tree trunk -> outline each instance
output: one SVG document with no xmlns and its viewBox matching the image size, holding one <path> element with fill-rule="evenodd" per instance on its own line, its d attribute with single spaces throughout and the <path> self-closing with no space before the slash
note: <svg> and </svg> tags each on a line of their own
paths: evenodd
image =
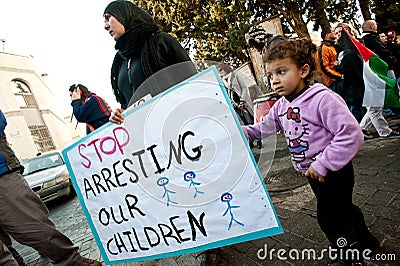
<svg viewBox="0 0 400 266">
<path fill-rule="evenodd" d="M 315 19 L 315 23 L 320 26 L 321 29 L 325 29 L 331 27 L 331 24 L 328 19 L 326 15 L 327 2 L 323 0 L 317 0 L 315 1 L 310 1 L 311 6 L 313 10 L 315 10 L 316 17 Z"/>
<path fill-rule="evenodd" d="M 310 38 L 310 37 L 307 26 L 303 20 L 298 8 L 298 6 L 293 6 L 293 2 L 291 5 L 287 4 L 288 9 L 290 7 L 291 9 L 286 11 L 279 6 L 275 4 L 273 4 L 274 8 L 276 8 L 283 15 L 287 22 L 290 26 L 296 33 L 300 38 L 305 37 Z"/>
<path fill-rule="evenodd" d="M 372 19 L 371 18 L 371 13 L 369 9 L 369 0 L 358 0 L 360 8 L 364 21 Z"/>
</svg>

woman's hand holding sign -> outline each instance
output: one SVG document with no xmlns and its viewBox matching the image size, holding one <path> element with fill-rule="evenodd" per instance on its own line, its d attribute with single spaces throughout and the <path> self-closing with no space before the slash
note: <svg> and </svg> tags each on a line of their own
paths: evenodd
<svg viewBox="0 0 400 266">
<path fill-rule="evenodd" d="M 109 121 L 117 124 L 120 124 L 124 122 L 124 118 L 122 114 L 125 110 L 123 109 L 117 108 L 113 110 L 110 116 Z"/>
</svg>

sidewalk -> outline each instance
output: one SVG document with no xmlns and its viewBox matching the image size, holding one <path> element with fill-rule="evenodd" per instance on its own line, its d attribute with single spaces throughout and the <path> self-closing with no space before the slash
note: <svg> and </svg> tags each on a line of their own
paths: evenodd
<svg viewBox="0 0 400 266">
<path fill-rule="evenodd" d="M 291 166 L 287 149 L 282 136 L 278 137 L 277 149 L 273 164 L 265 179 L 269 192 L 284 230 L 284 234 L 260 239 L 221 248 L 221 265 L 327 265 L 330 261 L 327 255 L 319 260 L 291 260 L 288 255 L 292 248 L 301 251 L 307 249 L 313 249 L 319 254 L 324 249 L 328 247 L 328 242 L 317 223 L 316 216 L 316 201 L 305 178 L 294 171 Z M 382 247 L 380 254 L 385 261 L 369 261 L 367 265 L 400 265 L 400 139 L 384 140 L 375 138 L 367 140 L 353 161 L 356 178 L 356 184 L 354 188 L 354 201 L 363 211 L 367 225 L 380 242 Z M 68 207 L 62 206 L 52 207 L 50 216 L 58 228 L 70 237 L 81 249 L 83 255 L 101 259 L 100 255 L 76 197 L 68 202 Z M 199 252 L 175 257 L 146 262 L 121 264 L 126 266 L 137 265 L 199 265 L 201 258 Z M 44 266 L 51 265 L 47 258 L 42 258 L 32 249 L 16 244 L 16 249 L 20 251 L 29 266 L 37 265 Z M 399 130 L 399 120 L 390 121 L 393 129 Z M 287 260 L 278 259 L 278 251 L 281 249 L 287 253 L 282 254 Z M 264 255 L 267 248 L 266 259 L 258 259 L 257 254 Z M 65 207 L 72 211 L 66 212 Z M 257 158 L 256 147 L 254 153 Z M 263 173 L 263 166 L 259 167 Z M 269 254 L 272 249 L 276 250 Z"/>
<path fill-rule="evenodd" d="M 354 201 L 363 211 L 367 225 L 380 242 L 382 247 L 381 258 L 391 259 L 396 257 L 396 260 L 368 261 L 367 265 L 400 265 L 400 143 L 400 139 L 382 140 L 377 138 L 367 140 L 353 161 L 356 178 L 356 183 L 354 189 Z M 321 250 L 327 248 L 329 243 L 320 229 L 316 219 L 316 200 L 308 184 L 284 191 L 276 192 L 272 191 L 278 186 L 269 183 L 267 178 L 266 184 L 284 230 L 284 234 L 256 240 L 223 248 L 222 253 L 223 265 L 326 265 L 331 261 L 327 256 L 319 261 L 296 260 L 290 260 L 288 255 L 292 248 L 301 251 L 307 249 L 313 249 L 320 255 Z M 264 261 L 257 258 L 257 252 L 261 249 L 259 254 L 264 255 L 265 246 L 268 252 L 275 249 L 270 260 L 270 252 L 267 257 Z M 277 253 L 280 248 L 287 252 L 283 255 L 288 260 L 279 260 Z M 303 183 L 303 177 L 297 175 L 293 172 L 293 178 L 298 178 L 298 184 Z M 275 158 L 280 162 L 283 158 Z"/>
</svg>

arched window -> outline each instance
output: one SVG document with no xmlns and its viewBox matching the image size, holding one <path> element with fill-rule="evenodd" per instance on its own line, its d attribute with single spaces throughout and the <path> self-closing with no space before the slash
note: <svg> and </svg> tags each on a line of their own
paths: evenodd
<svg viewBox="0 0 400 266">
<path fill-rule="evenodd" d="M 37 107 L 36 102 L 34 98 L 28 85 L 24 82 L 20 80 L 12 80 L 11 83 L 11 87 L 13 91 L 17 101 L 20 107 Z"/>
<path fill-rule="evenodd" d="M 39 152 L 43 152 L 56 149 L 56 148 L 53 142 L 52 138 L 46 125 L 43 120 L 41 113 L 37 106 L 35 98 L 26 82 L 22 80 L 18 79 L 13 79 L 10 84 L 13 92 L 23 114 L 27 125 L 30 131 L 32 139 L 36 146 Z"/>
</svg>

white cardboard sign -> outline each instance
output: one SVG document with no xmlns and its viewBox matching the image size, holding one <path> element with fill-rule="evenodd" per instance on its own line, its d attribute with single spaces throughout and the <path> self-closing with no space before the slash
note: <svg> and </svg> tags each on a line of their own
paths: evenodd
<svg viewBox="0 0 400 266">
<path fill-rule="evenodd" d="M 125 112 L 125 122 L 121 125 L 109 123 L 65 149 L 63 153 L 76 191 L 105 263 L 112 264 L 154 259 L 194 252 L 282 233 L 282 229 L 256 164 L 215 67 L 212 67 L 181 83 L 136 107 Z"/>
</svg>

